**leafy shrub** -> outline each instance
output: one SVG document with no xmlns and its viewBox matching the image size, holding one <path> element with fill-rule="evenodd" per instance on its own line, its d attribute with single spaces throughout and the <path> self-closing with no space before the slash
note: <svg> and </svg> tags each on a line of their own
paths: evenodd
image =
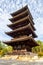
<svg viewBox="0 0 43 65">
<path fill-rule="evenodd" d="M 7 45 L 2 42 L 0 42 L 0 57 L 8 53 L 11 53 L 13 51 L 13 47 L 11 46 L 9 46 Z"/>
<path fill-rule="evenodd" d="M 32 50 L 33 53 L 37 53 L 38 55 L 38 56 L 42 57 L 40 56 L 43 56 L 43 47 L 39 46 L 35 46 L 37 47 L 33 47 Z"/>
<path fill-rule="evenodd" d="M 41 57 L 43 56 L 43 52 L 38 52 L 38 56 Z"/>
<path fill-rule="evenodd" d="M 11 46 L 7 46 L 6 49 L 8 53 L 12 53 L 13 49 L 13 47 Z"/>
</svg>

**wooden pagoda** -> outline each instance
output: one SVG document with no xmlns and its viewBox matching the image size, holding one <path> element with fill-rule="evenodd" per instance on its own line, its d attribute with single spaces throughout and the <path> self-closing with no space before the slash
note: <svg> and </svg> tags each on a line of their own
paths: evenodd
<svg viewBox="0 0 43 65">
<path fill-rule="evenodd" d="M 36 41 L 33 39 L 37 37 L 37 36 L 34 31 L 36 30 L 34 26 L 33 18 L 29 10 L 27 4 L 26 6 L 15 12 L 11 14 L 12 18 L 10 19 L 9 20 L 13 23 L 6 26 L 10 27 L 13 31 L 7 32 L 5 32 L 6 34 L 12 37 L 13 38 L 9 41 L 4 42 L 9 45 L 13 46 L 14 50 L 15 50 L 16 54 L 22 54 L 22 52 L 25 53 L 23 52 L 27 52 L 31 51 L 31 48 L 38 45 Z"/>
</svg>

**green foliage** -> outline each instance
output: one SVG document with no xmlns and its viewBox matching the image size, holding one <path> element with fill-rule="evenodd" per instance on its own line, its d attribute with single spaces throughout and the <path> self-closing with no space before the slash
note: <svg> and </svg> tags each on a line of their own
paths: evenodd
<svg viewBox="0 0 43 65">
<path fill-rule="evenodd" d="M 37 42 L 41 47 L 43 44 L 43 42 L 39 40 Z"/>
<path fill-rule="evenodd" d="M 0 42 L 0 57 L 8 53 L 11 53 L 13 50 L 12 46 L 9 46 L 7 45 L 2 42 Z"/>
<path fill-rule="evenodd" d="M 7 45 L 0 41 L 0 50 L 1 50 L 7 46 Z"/>
<path fill-rule="evenodd" d="M 43 56 L 43 52 L 39 52 L 38 55 L 40 57 L 42 57 Z"/>
<path fill-rule="evenodd" d="M 40 46 L 33 47 L 32 50 L 33 53 L 37 53 L 39 57 L 40 56 L 43 56 L 43 42 L 39 40 L 37 42 Z"/>
<path fill-rule="evenodd" d="M 33 53 L 43 52 L 43 46 L 35 46 L 37 47 L 33 47 L 32 50 Z"/>
<path fill-rule="evenodd" d="M 13 47 L 11 46 L 7 46 L 6 48 L 8 53 L 11 53 L 13 51 Z"/>
</svg>

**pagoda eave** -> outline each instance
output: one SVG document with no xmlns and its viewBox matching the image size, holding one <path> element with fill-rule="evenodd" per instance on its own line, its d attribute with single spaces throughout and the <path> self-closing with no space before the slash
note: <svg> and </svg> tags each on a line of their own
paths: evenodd
<svg viewBox="0 0 43 65">
<path fill-rule="evenodd" d="M 28 16 L 24 18 L 11 24 L 7 25 L 9 27 L 14 30 L 15 29 L 15 25 L 17 29 L 19 26 L 17 28 L 17 25 L 23 26 L 22 25 L 24 24 L 25 25 L 30 23 L 31 24 L 33 29 L 36 30 L 34 26 L 33 25 L 32 21 L 30 20 L 29 16 Z"/>
<path fill-rule="evenodd" d="M 12 16 L 15 16 L 20 13 L 26 10 L 27 8 L 28 10 L 28 6 L 26 4 L 26 6 L 15 12 L 11 13 Z"/>
<path fill-rule="evenodd" d="M 14 27 L 13 26 L 15 25 L 6 25 L 13 30 L 23 26 L 23 25 L 16 27 L 18 26 Z M 33 25 L 32 27 L 35 32 L 36 29 Z M 16 25 L 17 25 L 17 24 L 16 23 Z M 28 24 L 27 23 L 27 25 L 28 25 Z M 24 24 L 24 26 L 25 26 L 25 25 Z"/>
<path fill-rule="evenodd" d="M 12 18 L 13 17 L 24 11 L 28 9 L 30 15 L 33 21 L 33 18 L 29 10 L 27 5 L 25 6 L 19 10 L 15 12 L 11 13 Z"/>
<path fill-rule="evenodd" d="M 22 30 L 24 35 L 25 34 L 26 34 L 32 33 L 33 37 L 37 37 L 37 36 L 33 30 L 30 24 L 30 22 L 28 25 L 21 27 L 9 32 L 5 32 L 6 34 L 11 36 L 12 37 L 16 36 L 14 35 L 20 33 Z M 29 33 L 27 33 L 27 32 L 28 32 Z"/>
<path fill-rule="evenodd" d="M 29 17 L 31 21 L 33 24 L 34 25 L 33 19 L 32 21 L 29 15 L 25 16 L 27 14 L 24 15 L 19 19 L 20 18 L 16 19 L 18 18 L 15 19 L 14 17 L 10 19 L 9 19 L 12 23 L 17 22 L 23 19 L 24 18 Z M 26 17 L 23 17 L 24 16 Z"/>
<path fill-rule="evenodd" d="M 32 37 L 26 36 L 25 37 L 17 38 L 15 38 L 10 41 L 3 42 L 6 44 L 10 45 L 19 44 L 23 44 L 18 42 L 24 42 L 28 41 L 28 43 L 24 43 L 24 44 L 28 44 L 30 46 L 34 47 L 35 46 L 39 46 L 39 45 Z M 31 44 L 30 45 L 30 43 L 31 43 Z"/>
</svg>

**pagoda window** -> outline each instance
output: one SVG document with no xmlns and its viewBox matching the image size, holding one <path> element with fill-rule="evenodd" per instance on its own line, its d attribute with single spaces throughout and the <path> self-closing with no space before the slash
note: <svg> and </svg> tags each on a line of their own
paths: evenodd
<svg viewBox="0 0 43 65">
<path fill-rule="evenodd" d="M 16 45 L 15 47 L 14 45 L 14 49 L 17 49 Z"/>
<path fill-rule="evenodd" d="M 17 48 L 17 50 L 20 50 L 21 49 L 21 45 L 18 45 Z"/>
</svg>

